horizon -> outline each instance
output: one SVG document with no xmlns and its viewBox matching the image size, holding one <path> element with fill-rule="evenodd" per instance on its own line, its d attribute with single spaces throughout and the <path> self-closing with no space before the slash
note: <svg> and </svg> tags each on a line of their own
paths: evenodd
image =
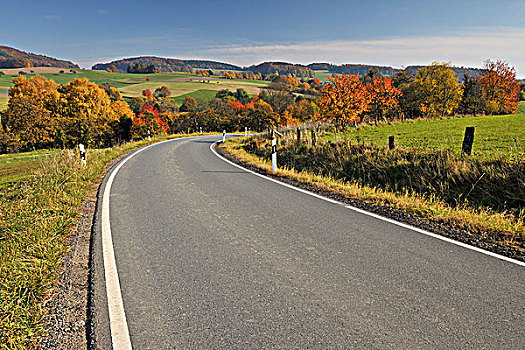
<svg viewBox="0 0 525 350">
<path fill-rule="evenodd" d="M 25 51 L 74 62 L 84 69 L 90 69 L 94 64 L 105 63 L 124 58 L 147 56 L 181 59 L 211 60 L 245 67 L 271 61 L 278 61 L 304 65 L 320 62 L 334 64 L 361 64 L 393 67 L 398 69 L 415 65 L 428 65 L 434 62 L 449 62 L 456 67 L 482 68 L 484 60 L 501 60 L 516 68 L 518 78 L 525 78 L 525 50 L 521 44 L 525 31 L 525 27 L 520 14 L 525 12 L 525 3 L 515 0 L 510 0 L 496 4 L 488 0 L 443 1 L 439 3 L 426 0 L 403 0 L 399 1 L 373 0 L 364 4 L 357 1 L 328 1 L 322 4 L 312 0 L 298 1 L 229 1 L 218 3 L 207 1 L 175 3 L 164 0 L 142 2 L 138 4 L 119 1 L 108 3 L 101 0 L 93 0 L 89 5 L 53 0 L 43 4 L 37 0 L 31 0 L 21 14 L 16 4 L 8 3 L 3 6 L 4 12 L 18 14 L 0 19 L 3 29 L 0 33 L 0 43 Z"/>
</svg>

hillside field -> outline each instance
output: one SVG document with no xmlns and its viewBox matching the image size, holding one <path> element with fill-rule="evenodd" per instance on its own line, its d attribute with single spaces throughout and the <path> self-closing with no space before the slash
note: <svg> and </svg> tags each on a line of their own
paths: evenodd
<svg viewBox="0 0 525 350">
<path fill-rule="evenodd" d="M 139 96 L 144 89 L 149 89 L 153 92 L 155 89 L 165 85 L 172 91 L 172 96 L 177 104 L 181 104 L 185 96 L 190 96 L 208 100 L 214 97 L 218 90 L 225 89 L 233 91 L 239 88 L 245 89 L 250 94 L 256 94 L 269 83 L 265 81 L 237 79 L 224 79 L 213 77 L 203 77 L 186 73 L 131 74 L 125 73 L 115 73 L 103 71 L 83 70 L 75 69 L 76 74 L 70 73 L 69 69 L 65 69 L 63 74 L 57 73 L 42 73 L 39 74 L 60 84 L 66 84 L 74 79 L 84 77 L 97 84 L 108 83 L 116 88 L 127 98 Z M 7 106 L 8 88 L 13 85 L 12 80 L 17 75 L 11 75 L 7 74 L 0 77 L 0 110 L 4 110 Z M 35 75 L 33 74 L 26 74 L 27 78 Z M 39 72 L 37 68 L 34 68 L 35 72 Z M 10 71 L 5 71 L 8 73 L 14 73 Z M 150 81 L 145 80 L 149 77 Z"/>
<path fill-rule="evenodd" d="M 338 133 L 337 138 L 357 142 L 358 138 L 367 145 L 371 143 L 381 146 L 388 146 L 388 136 L 395 136 L 395 147 L 428 147 L 434 149 L 441 149 L 448 148 L 458 153 L 461 151 L 462 143 L 466 127 L 471 126 L 476 127 L 473 146 L 473 153 L 485 158 L 501 155 L 506 157 L 517 156 L 525 154 L 525 104 L 521 102 L 518 114 L 497 116 L 460 117 L 439 119 L 418 120 L 384 124 L 377 127 L 370 125 L 366 125 L 358 129 L 352 129 L 345 133 Z M 325 134 L 325 138 L 333 141 L 335 137 L 334 133 Z"/>
</svg>

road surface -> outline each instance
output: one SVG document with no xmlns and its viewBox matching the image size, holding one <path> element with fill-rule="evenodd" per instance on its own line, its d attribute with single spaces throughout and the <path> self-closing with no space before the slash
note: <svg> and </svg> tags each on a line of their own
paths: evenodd
<svg viewBox="0 0 525 350">
<path fill-rule="evenodd" d="M 229 164 L 212 153 L 210 146 L 219 136 L 161 143 L 140 152 L 121 167 L 112 184 L 109 207 L 112 237 L 130 340 L 134 349 L 494 349 L 525 349 L 525 268 L 521 266 L 433 238 L 294 190 L 256 176 Z M 101 254 L 94 254 L 94 323 L 96 348 L 111 348 L 109 318 L 106 309 Z M 100 251 L 100 234 L 95 234 L 94 249 Z"/>
</svg>

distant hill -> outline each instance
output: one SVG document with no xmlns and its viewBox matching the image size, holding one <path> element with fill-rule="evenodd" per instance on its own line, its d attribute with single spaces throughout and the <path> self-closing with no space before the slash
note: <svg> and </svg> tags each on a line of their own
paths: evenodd
<svg viewBox="0 0 525 350">
<path fill-rule="evenodd" d="M 371 69 L 378 69 L 382 75 L 391 76 L 395 74 L 399 70 L 389 66 L 381 66 L 361 64 L 344 64 L 339 66 L 334 65 L 328 68 L 329 72 L 340 74 L 344 72 L 348 74 L 349 73 L 363 75 L 367 74 Z"/>
<path fill-rule="evenodd" d="M 19 68 L 42 67 L 53 67 L 78 69 L 79 66 L 69 61 L 61 60 L 41 55 L 29 53 L 13 48 L 5 46 L 0 46 L 0 69 Z"/>
<path fill-rule="evenodd" d="M 204 60 L 184 60 L 168 58 L 164 58 L 151 56 L 140 56 L 142 57 L 127 58 L 118 60 L 108 63 L 101 63 L 97 64 L 92 67 L 93 70 L 105 70 L 113 65 L 121 72 L 127 72 L 129 66 L 136 65 L 141 65 L 146 66 L 153 65 L 162 72 L 189 72 L 196 69 L 236 70 L 242 70 L 242 68 L 234 65 L 212 61 Z"/>
<path fill-rule="evenodd" d="M 177 59 L 165 58 L 150 56 L 144 56 L 140 57 L 127 58 L 118 60 L 108 63 L 101 63 L 97 64 L 92 67 L 93 70 L 105 70 L 109 67 L 113 65 L 121 72 L 127 72 L 128 68 L 133 65 L 141 65 L 146 66 L 153 65 L 157 68 L 162 72 L 189 72 L 190 68 L 181 60 Z"/>
<path fill-rule="evenodd" d="M 224 63 L 212 61 L 204 60 L 182 60 L 192 69 L 199 69 L 224 70 L 241 71 L 244 69 L 243 68 L 235 65 Z"/>
<path fill-rule="evenodd" d="M 383 66 L 360 64 L 352 64 L 334 65 L 327 63 L 313 63 L 306 66 L 313 70 L 327 70 L 332 73 L 338 74 L 345 73 L 364 75 L 368 73 L 372 69 L 378 69 L 381 74 L 387 76 L 391 76 L 400 71 L 405 71 L 414 74 L 424 66 L 409 66 L 403 69 L 394 68 L 389 66 Z M 464 73 L 466 73 L 471 77 L 478 77 L 483 73 L 482 69 L 465 67 L 450 67 L 454 72 L 457 78 L 462 82 Z"/>
<path fill-rule="evenodd" d="M 260 73 L 264 75 L 269 75 L 274 74 L 277 72 L 282 75 L 293 74 L 299 77 L 314 77 L 314 71 L 307 67 L 302 65 L 294 64 L 283 62 L 265 62 L 263 63 L 245 68 L 246 71 L 250 71 L 256 73 Z"/>
<path fill-rule="evenodd" d="M 319 70 L 329 70 L 329 68 L 333 66 L 332 64 L 328 63 L 310 63 L 312 64 L 308 64 L 307 67 L 314 71 Z"/>
</svg>

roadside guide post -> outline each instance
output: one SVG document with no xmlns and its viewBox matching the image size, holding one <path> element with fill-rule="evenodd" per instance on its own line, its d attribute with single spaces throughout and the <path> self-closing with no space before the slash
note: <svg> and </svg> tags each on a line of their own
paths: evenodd
<svg viewBox="0 0 525 350">
<path fill-rule="evenodd" d="M 272 171 L 274 174 L 277 170 L 277 153 L 276 144 L 276 140 L 275 136 L 272 140 Z"/>
<path fill-rule="evenodd" d="M 247 127 L 245 127 L 245 137 L 247 137 Z"/>
<path fill-rule="evenodd" d="M 225 143 L 225 130 L 223 130 L 222 143 Z"/>
<path fill-rule="evenodd" d="M 86 157 L 85 148 L 83 144 L 81 142 L 78 147 L 79 147 L 79 151 L 82 164 L 85 166 L 86 164 Z"/>
<path fill-rule="evenodd" d="M 150 142 L 151 139 L 150 130 L 148 130 L 148 139 Z"/>
</svg>

